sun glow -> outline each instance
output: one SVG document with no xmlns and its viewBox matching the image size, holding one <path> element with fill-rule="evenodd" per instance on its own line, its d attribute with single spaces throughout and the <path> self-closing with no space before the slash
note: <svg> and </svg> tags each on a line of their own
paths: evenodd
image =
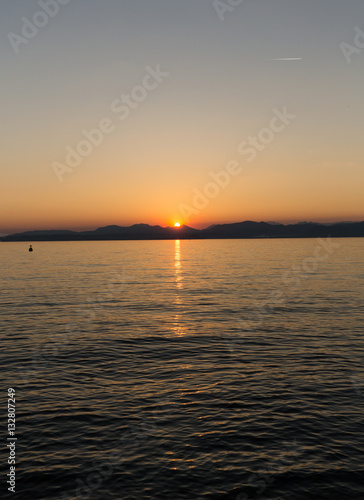
<svg viewBox="0 0 364 500">
<path fill-rule="evenodd" d="M 178 228 L 182 226 L 181 225 L 179 222 L 176 222 L 174 225 L 174 227 Z"/>
</svg>

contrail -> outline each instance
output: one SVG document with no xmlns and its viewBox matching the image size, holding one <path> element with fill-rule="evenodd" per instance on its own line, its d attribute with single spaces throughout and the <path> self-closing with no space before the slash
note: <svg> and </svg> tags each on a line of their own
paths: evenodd
<svg viewBox="0 0 364 500">
<path fill-rule="evenodd" d="M 268 60 L 272 61 L 294 61 L 301 60 L 304 58 L 273 58 Z"/>
</svg>

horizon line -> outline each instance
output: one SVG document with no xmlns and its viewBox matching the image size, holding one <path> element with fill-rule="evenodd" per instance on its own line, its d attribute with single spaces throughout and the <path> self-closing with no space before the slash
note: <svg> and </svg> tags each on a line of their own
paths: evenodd
<svg viewBox="0 0 364 500">
<path fill-rule="evenodd" d="M 288 226 L 286 225 L 309 224 L 329 225 L 342 224 L 351 224 L 364 222 L 364 218 L 360 220 L 336 220 L 333 222 L 318 222 L 314 220 L 299 220 L 295 222 L 290 222 L 268 221 L 260 220 L 260 221 L 248 219 L 234 222 L 219 222 L 210 224 L 199 229 L 182 222 L 180 227 L 176 227 L 172 225 L 163 226 L 159 224 L 139 223 L 135 223 L 127 226 L 115 224 L 110 224 L 94 227 L 91 229 L 66 229 L 68 228 L 56 229 L 52 228 L 48 229 L 32 229 L 24 230 L 8 233 L 0 233 L 0 238 L 2 238 L 13 235 L 33 232 L 52 231 L 68 231 L 78 233 L 95 231 L 101 228 L 114 227 L 129 228 L 134 226 L 143 225 L 151 227 L 160 227 L 164 229 L 170 228 L 179 231 L 184 227 L 188 227 L 195 230 L 202 231 L 213 226 L 226 225 L 239 224 L 247 222 L 258 223 L 264 223 L 272 225 L 281 225 Z"/>
</svg>

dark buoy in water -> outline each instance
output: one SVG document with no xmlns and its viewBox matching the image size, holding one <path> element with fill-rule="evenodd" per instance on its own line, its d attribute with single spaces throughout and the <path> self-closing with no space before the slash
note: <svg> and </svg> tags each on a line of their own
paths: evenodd
<svg viewBox="0 0 364 500">
<path fill-rule="evenodd" d="M 33 252 L 32 244 L 31 246 L 30 244 L 29 251 L 29 252 Z"/>
</svg>

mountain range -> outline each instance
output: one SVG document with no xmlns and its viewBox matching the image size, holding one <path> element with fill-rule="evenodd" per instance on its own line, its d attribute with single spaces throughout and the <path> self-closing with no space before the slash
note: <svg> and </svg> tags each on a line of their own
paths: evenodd
<svg viewBox="0 0 364 500">
<path fill-rule="evenodd" d="M 245 221 L 237 223 L 214 225 L 204 229 L 197 229 L 184 225 L 178 228 L 173 227 L 151 226 L 147 224 L 137 224 L 127 227 L 113 225 L 99 228 L 95 230 L 79 232 L 67 230 L 40 230 L 13 234 L 1 237 L 0 241 L 6 242 L 25 241 L 29 242 L 40 241 L 123 240 L 148 240 L 171 239 L 213 239 L 254 238 L 292 238 L 335 237 L 364 237 L 364 222 L 339 222 L 331 224 L 326 224 L 311 222 L 302 222 L 288 225 L 272 222 L 261 222 Z"/>
</svg>

